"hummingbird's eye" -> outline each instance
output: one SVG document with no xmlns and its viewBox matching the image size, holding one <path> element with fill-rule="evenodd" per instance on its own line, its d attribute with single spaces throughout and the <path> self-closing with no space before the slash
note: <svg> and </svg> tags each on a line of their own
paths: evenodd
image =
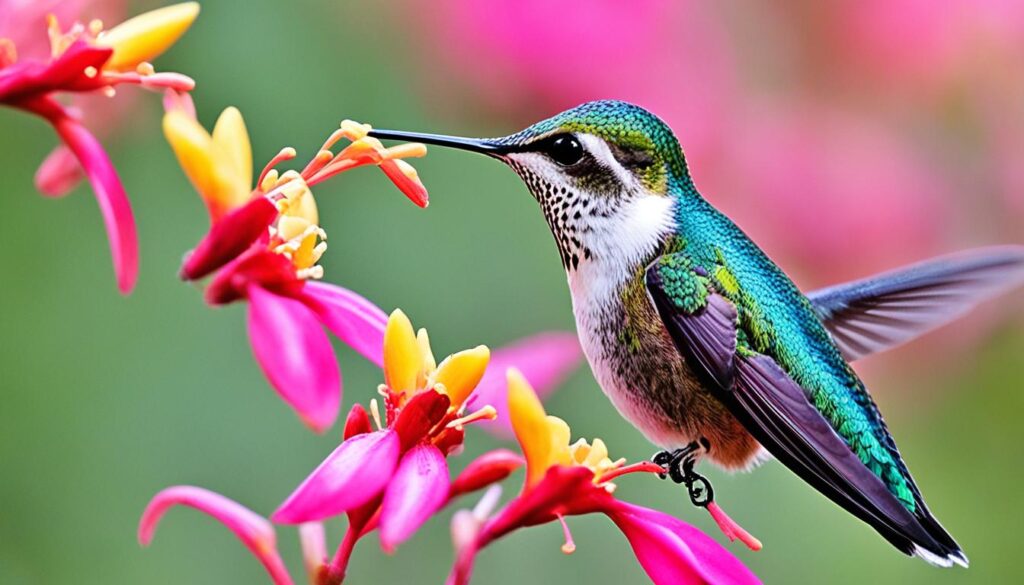
<svg viewBox="0 0 1024 585">
<path fill-rule="evenodd" d="M 545 152 L 557 163 L 564 166 L 569 166 L 577 163 L 584 157 L 584 149 L 578 140 L 570 134 L 558 135 L 550 141 Z"/>
</svg>

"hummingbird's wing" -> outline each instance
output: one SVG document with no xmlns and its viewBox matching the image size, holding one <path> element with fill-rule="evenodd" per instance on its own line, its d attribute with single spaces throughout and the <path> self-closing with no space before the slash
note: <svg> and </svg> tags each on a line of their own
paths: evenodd
<svg viewBox="0 0 1024 585">
<path fill-rule="evenodd" d="M 690 272 L 685 262 L 663 256 L 653 262 L 646 270 L 647 288 L 662 320 L 680 352 L 700 378 L 762 445 L 786 466 L 829 498 L 873 527 L 896 547 L 908 554 L 916 554 L 933 563 L 948 566 L 954 562 L 967 564 L 959 548 L 928 511 L 914 487 L 912 497 L 916 505 L 913 511 L 897 498 L 883 479 L 870 469 L 811 401 L 809 394 L 770 356 L 753 351 L 743 340 L 754 333 L 741 329 L 735 304 L 715 289 L 715 281 Z"/>
<path fill-rule="evenodd" d="M 962 316 L 979 304 L 1024 283 L 1024 246 L 993 246 L 940 257 L 867 278 L 814 291 L 807 294 L 816 312 L 848 361 L 893 348 Z"/>
</svg>

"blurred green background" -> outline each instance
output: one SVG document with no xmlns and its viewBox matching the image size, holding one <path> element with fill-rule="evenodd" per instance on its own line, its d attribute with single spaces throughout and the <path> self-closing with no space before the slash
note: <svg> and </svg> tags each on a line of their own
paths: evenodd
<svg viewBox="0 0 1024 585">
<path fill-rule="evenodd" d="M 242 305 L 213 310 L 202 303 L 200 291 L 175 279 L 180 258 L 206 230 L 206 214 L 161 137 L 158 96 L 143 95 L 127 125 L 104 139 L 133 201 L 141 239 L 142 269 L 136 293 L 124 299 L 115 290 L 102 222 L 86 185 L 59 202 L 36 196 L 31 175 L 56 140 L 45 124 L 10 110 L 0 110 L 0 168 L 4 175 L 0 307 L 0 583 L 265 583 L 263 570 L 222 526 L 191 510 L 173 510 L 149 550 L 141 550 L 134 537 L 137 520 L 148 499 L 164 486 L 187 483 L 208 487 L 267 515 L 338 444 L 340 428 L 318 437 L 308 432 L 269 388 L 250 354 Z M 723 507 L 766 544 L 760 553 L 729 547 L 768 583 L 997 583 L 1023 580 L 1016 535 L 1024 518 L 1021 428 L 1024 336 L 1019 315 L 1007 307 L 1003 320 L 952 353 L 933 342 L 867 361 L 866 377 L 931 507 L 972 558 L 971 569 L 942 571 L 896 553 L 874 532 L 825 500 L 774 461 L 745 476 L 710 472 Z M 361 292 L 385 309 L 400 306 L 431 335 L 439 355 L 481 342 L 495 346 L 541 330 L 573 328 L 567 287 L 550 237 L 533 200 L 509 171 L 481 157 L 437 150 L 416 165 L 433 196 L 428 210 L 415 209 L 374 170 L 358 170 L 317 189 L 323 224 L 330 235 L 325 278 Z M 184 72 L 196 78 L 199 118 L 208 128 L 225 105 L 239 106 L 248 122 L 257 161 L 264 161 L 288 144 L 308 156 L 343 117 L 393 127 L 488 136 L 514 130 L 519 121 L 492 114 L 459 117 L 459 104 L 438 105 L 417 96 L 422 78 L 446 79 L 452 66 L 421 59 L 405 28 L 425 6 L 379 3 L 228 1 L 206 1 L 200 18 L 180 44 L 158 62 L 158 69 Z M 621 534 L 603 517 L 571 518 L 579 551 L 565 558 L 557 524 L 518 532 L 480 556 L 475 583 L 643 582 L 644 576 Z M 373 537 L 361 542 L 350 568 L 350 583 L 441 583 L 451 560 L 447 512 L 430 523 L 392 559 L 380 552 Z M 607 403 L 586 367 L 548 401 L 548 410 L 571 422 L 575 436 L 602 437 L 616 456 L 643 460 L 655 450 Z M 620 481 L 621 497 L 673 513 L 720 537 L 704 513 L 691 508 L 678 485 L 638 479 Z M 339 346 L 345 383 L 344 408 L 372 397 L 381 375 L 369 364 Z M 302 566 L 294 529 L 279 528 L 279 545 L 297 578 Z M 498 442 L 476 431 L 453 469 Z M 479 111 L 472 94 L 466 96 L 466 111 Z M 330 525 L 331 547 L 340 535 L 339 525 Z M 954 326 L 938 336 L 957 336 Z M 537 107 L 536 118 L 553 112 Z"/>
</svg>

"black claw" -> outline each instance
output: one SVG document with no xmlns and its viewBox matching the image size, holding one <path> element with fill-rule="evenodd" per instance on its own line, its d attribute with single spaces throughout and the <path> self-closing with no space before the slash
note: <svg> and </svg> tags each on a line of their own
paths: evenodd
<svg viewBox="0 0 1024 585">
<path fill-rule="evenodd" d="M 697 507 L 707 507 L 714 500 L 714 493 L 711 484 L 705 477 L 694 471 L 694 466 L 696 462 L 695 454 L 700 448 L 700 444 L 696 443 L 691 444 L 672 452 L 662 451 L 655 454 L 651 461 L 666 470 L 658 476 L 664 479 L 669 476 L 675 483 L 685 485 L 691 501 Z M 706 451 L 710 445 L 704 445 Z M 703 443 L 708 442 L 704 438 Z"/>
</svg>

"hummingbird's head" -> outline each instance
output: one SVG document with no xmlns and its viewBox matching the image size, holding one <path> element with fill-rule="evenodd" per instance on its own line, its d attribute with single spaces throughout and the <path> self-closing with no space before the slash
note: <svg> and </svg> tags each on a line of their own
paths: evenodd
<svg viewBox="0 0 1024 585">
<path fill-rule="evenodd" d="M 580 262 L 606 254 L 608 248 L 637 237 L 647 240 L 649 233 L 661 233 L 670 230 L 673 203 L 669 194 L 672 187 L 687 189 L 690 181 L 682 151 L 672 131 L 661 119 L 641 107 L 621 101 L 595 101 L 586 103 L 534 124 L 519 132 L 502 138 L 477 139 L 381 130 L 374 130 L 369 134 L 378 138 L 408 140 L 478 152 L 498 159 L 510 166 L 523 180 L 540 205 L 559 246 L 563 263 L 568 270 L 574 270 Z"/>
</svg>

